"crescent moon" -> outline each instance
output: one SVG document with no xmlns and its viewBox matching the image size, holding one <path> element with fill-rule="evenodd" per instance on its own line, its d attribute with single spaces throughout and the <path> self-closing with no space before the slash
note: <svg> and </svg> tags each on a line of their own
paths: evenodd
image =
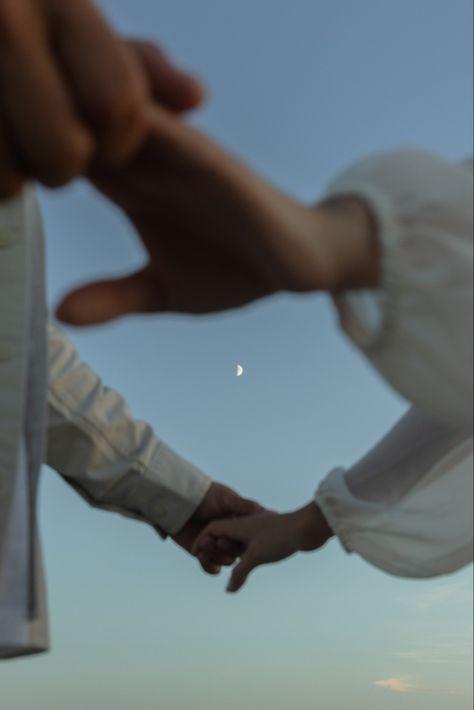
<svg viewBox="0 0 474 710">
<path fill-rule="evenodd" d="M 242 376 L 242 375 L 244 371 L 242 366 L 241 365 L 237 365 L 236 370 L 236 376 L 238 377 Z"/>
</svg>

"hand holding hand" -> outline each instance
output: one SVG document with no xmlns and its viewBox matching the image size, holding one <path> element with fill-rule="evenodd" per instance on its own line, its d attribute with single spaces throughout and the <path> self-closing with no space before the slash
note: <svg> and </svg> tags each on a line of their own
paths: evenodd
<svg viewBox="0 0 474 710">
<path fill-rule="evenodd" d="M 182 110 L 193 107 L 201 101 L 202 93 L 196 82 L 171 66 L 160 51 L 145 43 L 126 43 L 114 34 L 90 0 L 0 0 L 0 199 L 13 196 L 19 192 L 25 179 L 36 179 L 50 186 L 61 185 L 86 172 L 92 158 L 98 156 L 107 163 L 116 165 L 130 157 L 140 146 L 148 130 L 148 107 L 153 98 L 173 110 Z"/>
<path fill-rule="evenodd" d="M 233 490 L 219 483 L 212 483 L 203 500 L 188 523 L 177 533 L 172 538 L 178 545 L 198 558 L 203 569 L 210 574 L 218 574 L 222 565 L 229 565 L 233 564 L 241 548 L 240 544 L 234 545 L 224 545 L 222 549 L 210 550 L 202 554 L 193 552 L 193 546 L 200 534 L 206 527 L 210 521 L 229 518 L 236 519 L 241 516 L 256 514 L 264 510 L 259 504 L 251 500 L 243 498 Z"/>
<path fill-rule="evenodd" d="M 361 205 L 355 203 L 348 213 L 325 206 L 318 210 L 306 207 L 270 186 L 237 160 L 199 132 L 179 121 L 163 109 L 155 108 L 150 122 L 152 126 L 149 138 L 136 158 L 120 171 L 99 169 L 92 176 L 97 186 L 125 212 L 137 230 L 148 254 L 148 262 L 143 270 L 124 278 L 100 282 L 84 287 L 69 295 L 57 310 L 59 319 L 74 325 L 100 323 L 128 313 L 169 311 L 192 313 L 207 313 L 237 307 L 280 290 L 298 291 L 333 290 L 355 284 L 361 270 L 368 268 L 357 250 L 371 239 L 369 218 Z"/>
<path fill-rule="evenodd" d="M 227 588 L 228 592 L 236 592 L 244 585 L 251 571 L 261 565 L 281 561 L 299 551 L 309 551 L 319 549 L 333 534 L 320 510 L 313 502 L 305 507 L 292 513 L 284 514 L 266 512 L 236 520 L 224 520 L 211 523 L 200 535 L 194 543 L 193 552 L 201 557 L 212 554 L 219 550 L 226 551 L 240 543 L 242 549 L 240 562 L 234 568 Z"/>
</svg>

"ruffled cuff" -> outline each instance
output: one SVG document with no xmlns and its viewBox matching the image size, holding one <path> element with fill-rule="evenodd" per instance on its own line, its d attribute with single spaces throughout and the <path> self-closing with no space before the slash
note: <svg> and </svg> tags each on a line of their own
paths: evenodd
<svg viewBox="0 0 474 710">
<path fill-rule="evenodd" d="M 354 196 L 365 201 L 377 226 L 377 232 L 381 255 L 380 271 L 381 283 L 377 289 L 350 290 L 331 295 L 338 312 L 339 320 L 342 328 L 355 344 L 365 352 L 381 344 L 391 329 L 397 309 L 397 282 L 396 269 L 393 263 L 393 254 L 397 245 L 401 241 L 402 229 L 398 219 L 397 208 L 393 200 L 384 190 L 356 177 L 343 176 L 331 185 L 325 199 L 346 196 Z"/>
</svg>

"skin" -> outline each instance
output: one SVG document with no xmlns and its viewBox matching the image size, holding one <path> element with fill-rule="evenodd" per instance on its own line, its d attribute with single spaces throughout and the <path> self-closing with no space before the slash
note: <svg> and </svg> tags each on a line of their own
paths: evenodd
<svg viewBox="0 0 474 710">
<path fill-rule="evenodd" d="M 221 547 L 210 548 L 200 552 L 193 549 L 199 536 L 211 521 L 222 518 L 235 519 L 239 517 L 262 513 L 264 509 L 256 502 L 243 498 L 233 490 L 219 483 L 212 483 L 203 500 L 189 521 L 173 538 L 174 542 L 191 554 L 197 557 L 204 571 L 210 574 L 219 574 L 222 565 L 232 565 L 241 548 L 239 544 L 234 545 L 230 543 Z"/>
<path fill-rule="evenodd" d="M 104 322 L 129 313 L 159 312 L 208 313 L 234 308 L 283 290 L 296 292 L 333 291 L 377 285 L 379 256 L 374 224 L 364 203 L 350 197 L 309 208 L 272 187 L 234 157 L 204 135 L 173 116 L 163 108 L 155 107 L 150 112 L 150 135 L 138 155 L 118 172 L 97 165 L 91 176 L 95 185 L 127 215 L 134 226 L 148 254 L 148 263 L 141 271 L 124 278 L 98 282 L 78 289 L 63 300 L 57 311 L 59 319 L 74 325 L 90 325 Z"/>
<path fill-rule="evenodd" d="M 162 312 L 209 313 L 237 307 L 282 290 L 301 292 L 324 290 L 333 292 L 349 288 L 373 287 L 378 284 L 380 256 L 374 220 L 364 202 L 351 197 L 323 202 L 317 209 L 305 206 L 274 189 L 236 159 L 202 134 L 155 107 L 152 111 L 149 136 L 142 150 L 118 173 L 98 166 L 91 176 L 97 187 L 127 214 L 150 257 L 145 268 L 124 278 L 99 282 L 86 286 L 67 296 L 58 309 L 59 318 L 73 325 L 97 324 L 134 312 Z M 317 550 L 333 535 L 320 509 L 313 502 L 297 512 L 282 515 L 266 512 L 237 520 L 229 519 L 213 523 L 203 530 L 203 519 L 196 519 L 185 533 L 185 548 L 198 557 L 205 571 L 216 575 L 222 565 L 231 565 L 240 557 L 231 577 L 228 590 L 234 592 L 242 587 L 251 571 L 257 566 L 281 560 L 301 550 Z M 211 517 L 219 517 L 220 511 L 213 506 Z"/>
<path fill-rule="evenodd" d="M 0 89 L 2 100 L 0 111 L 0 199 L 12 197 L 20 191 L 26 179 L 35 179 L 49 186 L 59 186 L 87 171 L 93 160 L 116 168 L 136 152 L 146 136 L 150 114 L 149 107 L 154 103 L 162 104 L 173 116 L 195 108 L 203 101 L 203 89 L 194 77 L 176 68 L 159 48 L 149 43 L 137 41 L 125 42 L 115 36 L 91 3 L 85 0 L 0 0 Z M 197 537 L 212 519 L 254 514 L 263 508 L 219 483 L 212 483 L 203 500 L 189 521 L 172 539 L 189 554 Z M 236 558 L 217 549 L 199 557 L 203 569 L 213 575 Z"/>
<path fill-rule="evenodd" d="M 228 551 L 240 545 L 240 561 L 233 569 L 227 588 L 228 592 L 235 592 L 242 588 L 251 572 L 258 566 L 281 561 L 300 551 L 308 552 L 318 550 L 334 535 L 318 506 L 312 502 L 298 510 L 290 513 L 280 514 L 269 512 L 264 512 L 241 519 L 215 521 L 206 528 L 195 541 L 192 552 L 201 558 L 214 554 L 218 551 Z"/>
<path fill-rule="evenodd" d="M 77 176 L 88 174 L 97 187 L 129 216 L 149 255 L 148 265 L 141 271 L 125 278 L 93 283 L 70 294 L 57 309 L 60 320 L 77 325 L 101 323 L 130 313 L 161 312 L 209 313 L 237 307 L 280 291 L 307 292 L 377 286 L 380 258 L 374 221 L 364 202 L 349 196 L 309 208 L 273 188 L 226 151 L 176 118 L 176 114 L 197 107 L 204 96 L 197 81 L 173 67 L 159 49 L 143 42 L 125 42 L 115 35 L 90 0 L 0 0 L 0 199 L 18 195 L 25 181 L 33 179 L 51 187 L 64 185 Z M 231 593 L 240 589 L 255 566 L 282 560 L 298 551 L 318 550 L 333 534 L 315 503 L 289 514 L 270 513 L 221 484 L 213 483 L 191 519 L 173 539 L 177 544 L 198 558 L 204 570 L 212 574 L 239 558 L 227 587 Z"/>
<path fill-rule="evenodd" d="M 177 119 L 175 114 L 199 106 L 203 94 L 198 82 L 174 68 L 157 48 L 143 43 L 126 43 L 116 37 L 88 0 L 0 0 L 0 198 L 17 195 L 26 179 L 34 179 L 51 186 L 62 185 L 86 171 L 97 187 L 129 216 L 150 258 L 143 271 L 125 278 L 98 282 L 71 293 L 58 308 L 59 319 L 78 326 L 101 323 L 129 313 L 158 312 L 208 313 L 238 307 L 278 291 L 311 292 L 377 286 L 379 278 L 379 254 L 375 225 L 365 203 L 350 197 L 323 203 L 316 209 L 307 207 L 278 191 L 205 136 Z M 261 507 L 220 484 L 212 484 L 202 503 L 173 541 L 198 558 L 204 570 L 214 574 L 240 557 L 229 584 L 229 592 L 241 588 L 251 570 L 259 565 L 284 559 L 298 550 L 316 550 L 333 535 L 320 511 L 314 504 L 290 514 L 263 513 Z"/>
<path fill-rule="evenodd" d="M 25 180 L 33 179 L 50 186 L 59 186 L 86 172 L 92 160 L 99 159 L 109 165 L 120 165 L 136 152 L 145 139 L 148 129 L 148 107 L 155 97 L 173 111 L 195 107 L 202 97 L 198 84 L 172 67 L 161 53 L 144 43 L 126 43 L 115 34 L 90 0 L 0 0 L 0 93 L 2 100 L 0 108 L 0 199 L 12 197 L 19 193 Z"/>
</svg>

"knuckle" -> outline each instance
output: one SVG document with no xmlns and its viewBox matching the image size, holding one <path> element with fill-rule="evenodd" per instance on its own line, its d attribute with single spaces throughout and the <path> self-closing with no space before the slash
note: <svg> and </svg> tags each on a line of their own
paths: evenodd
<svg viewBox="0 0 474 710">
<path fill-rule="evenodd" d="M 213 522 L 209 524 L 205 530 L 205 532 L 210 541 L 212 541 L 212 544 L 216 544 L 216 538 L 218 541 L 223 532 L 223 523 L 219 521 Z"/>
<path fill-rule="evenodd" d="M 20 27 L 20 14 L 21 4 L 20 0 L 0 0 L 0 36 L 3 40 L 15 37 Z"/>
<path fill-rule="evenodd" d="M 98 101 L 93 111 L 95 121 L 102 127 L 114 130 L 120 130 L 128 127 L 136 122 L 144 119 L 144 101 L 138 90 L 131 87 L 122 91 L 117 91 L 111 92 Z"/>
<path fill-rule="evenodd" d="M 92 156 L 93 147 L 92 142 L 86 134 L 77 131 L 56 140 L 53 152 L 48 161 L 44 182 L 48 185 L 53 187 L 67 183 L 72 179 L 84 173 Z"/>
</svg>

